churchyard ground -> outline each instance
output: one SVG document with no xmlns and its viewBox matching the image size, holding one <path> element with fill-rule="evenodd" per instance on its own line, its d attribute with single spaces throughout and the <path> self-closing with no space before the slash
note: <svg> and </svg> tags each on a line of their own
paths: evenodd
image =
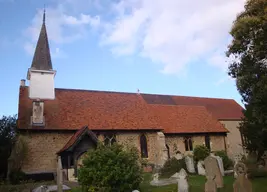
<svg viewBox="0 0 267 192">
<path fill-rule="evenodd" d="M 173 184 L 173 185 L 162 186 L 160 187 L 152 186 L 148 183 L 151 181 L 152 177 L 153 176 L 149 173 L 145 173 L 147 174 L 144 174 L 144 180 L 141 184 L 141 192 L 177 192 L 177 185 Z M 204 187 L 206 180 L 207 179 L 203 176 L 195 175 L 190 175 L 189 178 L 189 185 L 190 187 L 189 192 L 200 192 L 204 191 Z M 267 192 L 266 183 L 267 183 L 267 179 L 266 177 L 264 178 L 259 178 L 252 180 L 253 188 L 253 192 Z M 235 180 L 233 176 L 225 176 L 224 179 L 224 188 L 218 191 L 219 192 L 233 192 L 233 186 L 234 180 Z M 71 191 L 72 192 L 81 192 L 80 188 L 76 188 Z"/>
</svg>

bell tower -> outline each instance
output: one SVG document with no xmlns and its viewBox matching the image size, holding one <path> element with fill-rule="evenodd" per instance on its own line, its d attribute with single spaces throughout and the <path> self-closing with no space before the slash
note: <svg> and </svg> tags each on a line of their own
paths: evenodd
<svg viewBox="0 0 267 192">
<path fill-rule="evenodd" d="M 56 72 L 57 71 L 53 70 L 50 52 L 48 38 L 46 29 L 45 18 L 45 11 L 44 9 L 43 17 L 43 21 L 36 47 L 32 63 L 30 68 L 28 69 L 27 78 L 29 81 L 29 95 L 30 99 L 37 100 L 51 100 L 55 99 L 55 94 L 54 79 Z"/>
</svg>

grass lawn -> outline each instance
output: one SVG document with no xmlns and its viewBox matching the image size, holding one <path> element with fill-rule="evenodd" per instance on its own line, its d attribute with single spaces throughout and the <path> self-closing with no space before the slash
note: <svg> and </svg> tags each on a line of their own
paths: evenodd
<svg viewBox="0 0 267 192">
<path fill-rule="evenodd" d="M 144 181 L 141 185 L 141 192 L 177 192 L 177 185 L 171 185 L 158 187 L 154 186 L 150 186 L 151 174 L 146 173 L 144 176 Z M 27 183 L 19 185 L 0 185 L 0 192 L 28 192 L 32 190 L 32 189 L 41 185 L 42 184 L 56 184 L 53 182 L 47 182 L 43 183 L 37 182 L 39 183 Z M 204 185 L 206 180 L 204 176 L 191 175 L 193 176 L 189 176 L 189 180 L 190 192 L 203 192 L 204 190 Z M 253 188 L 253 192 L 267 192 L 267 177 L 263 178 L 258 178 L 254 180 L 252 180 Z M 219 192 L 233 192 L 233 184 L 234 180 L 233 176 L 225 176 L 224 179 L 224 188 L 218 191 Z M 81 192 L 80 188 L 76 188 L 71 190 L 71 192 Z"/>
<path fill-rule="evenodd" d="M 157 186 L 152 186 L 148 183 L 151 181 L 151 174 L 145 174 L 144 177 L 144 181 L 141 185 L 141 192 L 177 192 L 177 185 L 171 185 L 156 187 Z M 189 191 L 192 192 L 203 192 L 204 190 L 204 185 L 206 181 L 206 177 L 195 175 L 193 175 L 189 177 L 189 184 L 190 188 Z M 253 192 L 267 192 L 267 188 L 266 186 L 267 182 L 267 178 L 266 177 L 264 178 L 258 178 L 254 180 L 252 180 L 253 186 Z M 217 191 L 219 192 L 233 192 L 233 184 L 234 180 L 233 176 L 225 176 L 224 179 L 224 188 L 220 190 Z M 77 188 L 72 190 L 72 192 L 81 192 L 79 188 Z"/>
</svg>

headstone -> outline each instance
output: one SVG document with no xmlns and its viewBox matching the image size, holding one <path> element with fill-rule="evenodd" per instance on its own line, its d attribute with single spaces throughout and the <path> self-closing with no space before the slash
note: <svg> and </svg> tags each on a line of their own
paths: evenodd
<svg viewBox="0 0 267 192">
<path fill-rule="evenodd" d="M 218 156 L 213 156 L 217 159 L 218 163 L 222 176 L 224 176 L 224 168 L 222 158 Z"/>
<path fill-rule="evenodd" d="M 223 185 L 223 180 L 222 176 L 218 163 L 217 159 L 211 155 L 209 155 L 209 156 L 205 158 L 204 162 L 206 174 L 207 179 L 209 177 L 213 177 L 215 174 L 215 181 L 217 188 L 223 188 L 224 184 Z"/>
<path fill-rule="evenodd" d="M 185 159 L 186 166 L 189 173 L 195 173 L 194 162 L 192 157 L 188 156 L 186 156 Z"/>
<path fill-rule="evenodd" d="M 160 132 L 157 132 L 157 140 L 158 154 L 157 163 L 159 166 L 163 166 L 164 164 L 168 159 L 168 151 L 166 147 L 165 137 L 164 133 Z"/>
<path fill-rule="evenodd" d="M 217 192 L 217 188 L 215 180 L 216 175 L 215 177 L 214 173 L 213 175 L 209 175 L 207 176 L 207 180 L 205 184 L 205 192 Z"/>
<path fill-rule="evenodd" d="M 185 170 L 183 169 L 181 169 L 178 175 L 178 192 L 188 192 L 189 188 L 187 178 L 187 174 Z"/>
<path fill-rule="evenodd" d="M 238 162 L 240 162 L 242 158 L 241 155 L 236 155 L 234 158 L 234 167 L 236 166 Z M 237 173 L 234 168 L 234 179 L 235 178 L 237 178 Z"/>
<path fill-rule="evenodd" d="M 197 164 L 198 174 L 201 175 L 205 175 L 206 173 L 206 172 L 203 165 L 204 163 L 204 161 L 199 161 Z"/>
<path fill-rule="evenodd" d="M 264 161 L 264 168 L 267 172 L 267 151 L 265 151 L 262 157 L 262 158 Z"/>
<path fill-rule="evenodd" d="M 62 192 L 63 191 L 62 189 L 63 181 L 62 166 L 61 158 L 62 157 L 58 156 L 58 160 L 57 173 L 57 188 L 58 192 Z"/>
<path fill-rule="evenodd" d="M 32 192 L 57 192 L 58 190 L 57 185 L 51 185 L 45 186 L 47 185 L 44 185 L 40 186 L 32 190 Z M 71 188 L 66 185 L 63 185 L 62 188 L 63 191 L 70 191 Z"/>
<path fill-rule="evenodd" d="M 183 158 L 183 154 L 179 153 L 178 152 L 175 156 L 176 159 L 179 160 Z"/>
<path fill-rule="evenodd" d="M 153 175 L 153 180 L 154 182 L 158 182 L 159 175 L 160 174 L 156 173 L 154 174 Z"/>
<path fill-rule="evenodd" d="M 248 180 L 246 176 L 247 170 L 246 165 L 244 163 L 240 162 L 238 162 L 235 167 L 235 171 L 236 171 L 238 176 L 237 177 L 233 185 L 234 192 L 252 192 L 252 185 L 249 179 Z"/>
</svg>

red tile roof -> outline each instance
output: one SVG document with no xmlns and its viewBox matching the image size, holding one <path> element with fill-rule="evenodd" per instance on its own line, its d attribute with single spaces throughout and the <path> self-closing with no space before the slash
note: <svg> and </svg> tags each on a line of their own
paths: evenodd
<svg viewBox="0 0 267 192">
<path fill-rule="evenodd" d="M 225 99 L 215 99 L 174 96 L 167 96 L 144 94 L 95 91 L 63 89 L 55 89 L 56 100 L 46 100 L 44 105 L 45 127 L 39 127 L 39 129 L 54 130 L 77 130 L 84 126 L 88 126 L 89 129 L 94 130 L 159 130 L 164 129 L 165 133 L 204 132 L 227 132 L 215 118 L 228 120 L 235 119 L 241 119 L 242 115 L 242 107 L 233 100 Z M 30 126 L 30 118 L 32 114 L 32 101 L 28 96 L 28 87 L 20 87 L 18 125 L 19 129 L 30 129 L 35 128 Z"/>
<path fill-rule="evenodd" d="M 82 135 L 85 133 L 86 130 L 91 137 L 93 141 L 97 142 L 98 140 L 98 139 L 94 133 L 91 130 L 90 131 L 86 125 L 85 127 L 83 127 L 77 131 L 76 132 L 69 140 L 61 150 L 56 153 L 60 153 L 68 149 L 76 143 L 76 142 L 80 137 Z"/>
</svg>

